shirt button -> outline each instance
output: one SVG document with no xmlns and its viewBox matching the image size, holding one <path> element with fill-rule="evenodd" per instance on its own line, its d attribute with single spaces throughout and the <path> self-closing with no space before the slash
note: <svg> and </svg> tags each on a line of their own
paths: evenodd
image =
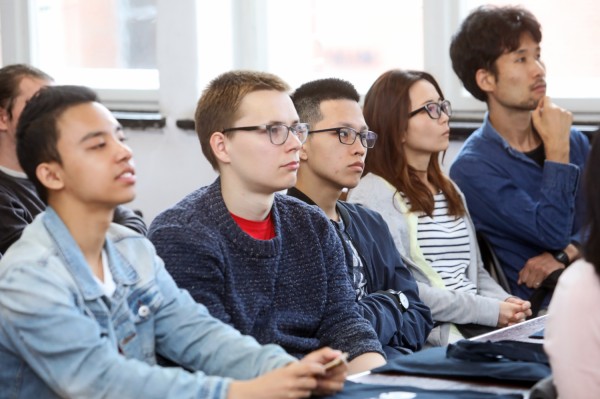
<svg viewBox="0 0 600 399">
<path fill-rule="evenodd" d="M 144 318 L 148 316 L 150 314 L 150 310 L 148 306 L 144 305 L 141 305 L 138 310 L 138 314 L 139 316 Z"/>
</svg>

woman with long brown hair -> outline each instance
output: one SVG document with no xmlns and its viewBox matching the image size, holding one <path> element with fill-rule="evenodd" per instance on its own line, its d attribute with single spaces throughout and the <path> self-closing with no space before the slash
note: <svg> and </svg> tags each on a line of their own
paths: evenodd
<svg viewBox="0 0 600 399">
<path fill-rule="evenodd" d="M 434 319 L 440 325 L 429 335 L 428 344 L 442 345 L 483 330 L 504 326 L 522 321 L 530 313 L 530 304 L 505 292 L 490 276 L 483 267 L 477 243 L 475 231 L 463 197 L 459 190 L 441 170 L 439 158 L 449 145 L 449 119 L 452 113 L 451 104 L 444 97 L 440 87 L 431 74 L 419 71 L 392 70 L 381 75 L 371 87 L 365 98 L 364 111 L 365 120 L 371 129 L 379 134 L 378 144 L 367 153 L 365 173 L 358 187 L 351 191 L 348 201 L 360 203 L 381 213 L 389 226 L 398 248 L 418 281 L 421 299 L 431 308 Z"/>
</svg>

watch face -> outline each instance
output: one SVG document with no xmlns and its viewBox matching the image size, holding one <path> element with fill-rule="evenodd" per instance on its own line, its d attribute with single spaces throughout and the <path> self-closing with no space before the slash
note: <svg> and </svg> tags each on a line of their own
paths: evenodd
<svg viewBox="0 0 600 399">
<path fill-rule="evenodd" d="M 558 252 L 555 256 L 555 259 L 560 262 L 566 265 L 566 263 L 567 265 L 569 260 L 567 255 L 564 251 L 560 251 L 562 252 Z"/>
<path fill-rule="evenodd" d="M 398 297 L 401 304 L 405 310 L 409 308 L 409 301 L 406 295 L 402 292 L 398 292 Z"/>
</svg>

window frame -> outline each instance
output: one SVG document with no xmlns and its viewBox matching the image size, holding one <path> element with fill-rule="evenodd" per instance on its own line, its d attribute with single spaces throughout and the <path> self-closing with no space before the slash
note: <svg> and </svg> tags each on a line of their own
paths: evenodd
<svg viewBox="0 0 600 399">
<path fill-rule="evenodd" d="M 157 0 L 157 63 L 160 86 L 158 90 L 98 90 L 100 96 L 110 109 L 118 110 L 157 111 L 174 118 L 190 118 L 202 89 L 214 76 L 231 69 L 244 69 L 265 70 L 267 65 L 266 30 L 267 6 L 265 0 L 224 0 L 218 12 L 207 2 L 195 0 L 177 1 Z M 481 119 L 486 109 L 485 104 L 476 100 L 467 93 L 453 71 L 448 50 L 452 35 L 458 28 L 467 5 L 461 0 L 449 2 L 436 0 L 423 0 L 424 13 L 427 17 L 424 22 L 424 65 L 438 80 L 446 96 L 452 100 L 455 119 Z M 32 52 L 31 40 L 36 25 L 32 23 L 32 0 L 0 0 L 0 23 L 2 42 L 2 59 L 4 64 L 23 62 L 35 64 L 35 56 Z M 600 97 L 590 98 L 553 98 L 556 103 L 572 111 L 578 121 L 600 122 Z M 210 37 L 215 34 L 223 35 L 225 41 L 231 41 L 231 53 L 224 57 L 211 57 L 216 45 Z M 220 32 L 211 32 L 205 27 L 207 18 L 220 21 Z M 183 36 L 186 44 L 172 45 L 181 41 Z"/>
</svg>

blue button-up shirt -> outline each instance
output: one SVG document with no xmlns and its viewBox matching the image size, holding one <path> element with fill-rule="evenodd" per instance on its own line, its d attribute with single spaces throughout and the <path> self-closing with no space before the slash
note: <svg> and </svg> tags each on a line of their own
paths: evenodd
<svg viewBox="0 0 600 399">
<path fill-rule="evenodd" d="M 529 298 L 532 291 L 523 284 L 517 286 L 518 274 L 529 259 L 544 252 L 562 250 L 572 241 L 578 242 L 583 218 L 580 178 L 589 150 L 589 142 L 586 136 L 574 128 L 570 131 L 570 163 L 566 164 L 546 161 L 542 167 L 523 153 L 515 150 L 508 143 L 494 128 L 486 115 L 483 125 L 468 138 L 450 169 L 450 176 L 458 185 L 465 195 L 468 207 L 477 230 L 483 232 L 490 241 L 510 283 L 513 294 L 525 299 Z"/>
<path fill-rule="evenodd" d="M 22 238 L 9 249 L 0 263 L 0 398 L 110 397 L 131 398 L 225 398 L 231 378 L 248 379 L 293 361 L 280 347 L 273 345 L 260 346 L 253 338 L 245 336 L 209 315 L 205 307 L 196 303 L 187 292 L 177 288 L 147 238 L 121 226 L 111 224 L 104 247 L 117 289 L 110 298 L 104 295 L 73 238 L 57 214 L 49 207 L 25 229 Z M 156 366 L 156 353 L 163 355 L 196 372 L 189 372 L 179 368 L 164 368 Z"/>
</svg>

